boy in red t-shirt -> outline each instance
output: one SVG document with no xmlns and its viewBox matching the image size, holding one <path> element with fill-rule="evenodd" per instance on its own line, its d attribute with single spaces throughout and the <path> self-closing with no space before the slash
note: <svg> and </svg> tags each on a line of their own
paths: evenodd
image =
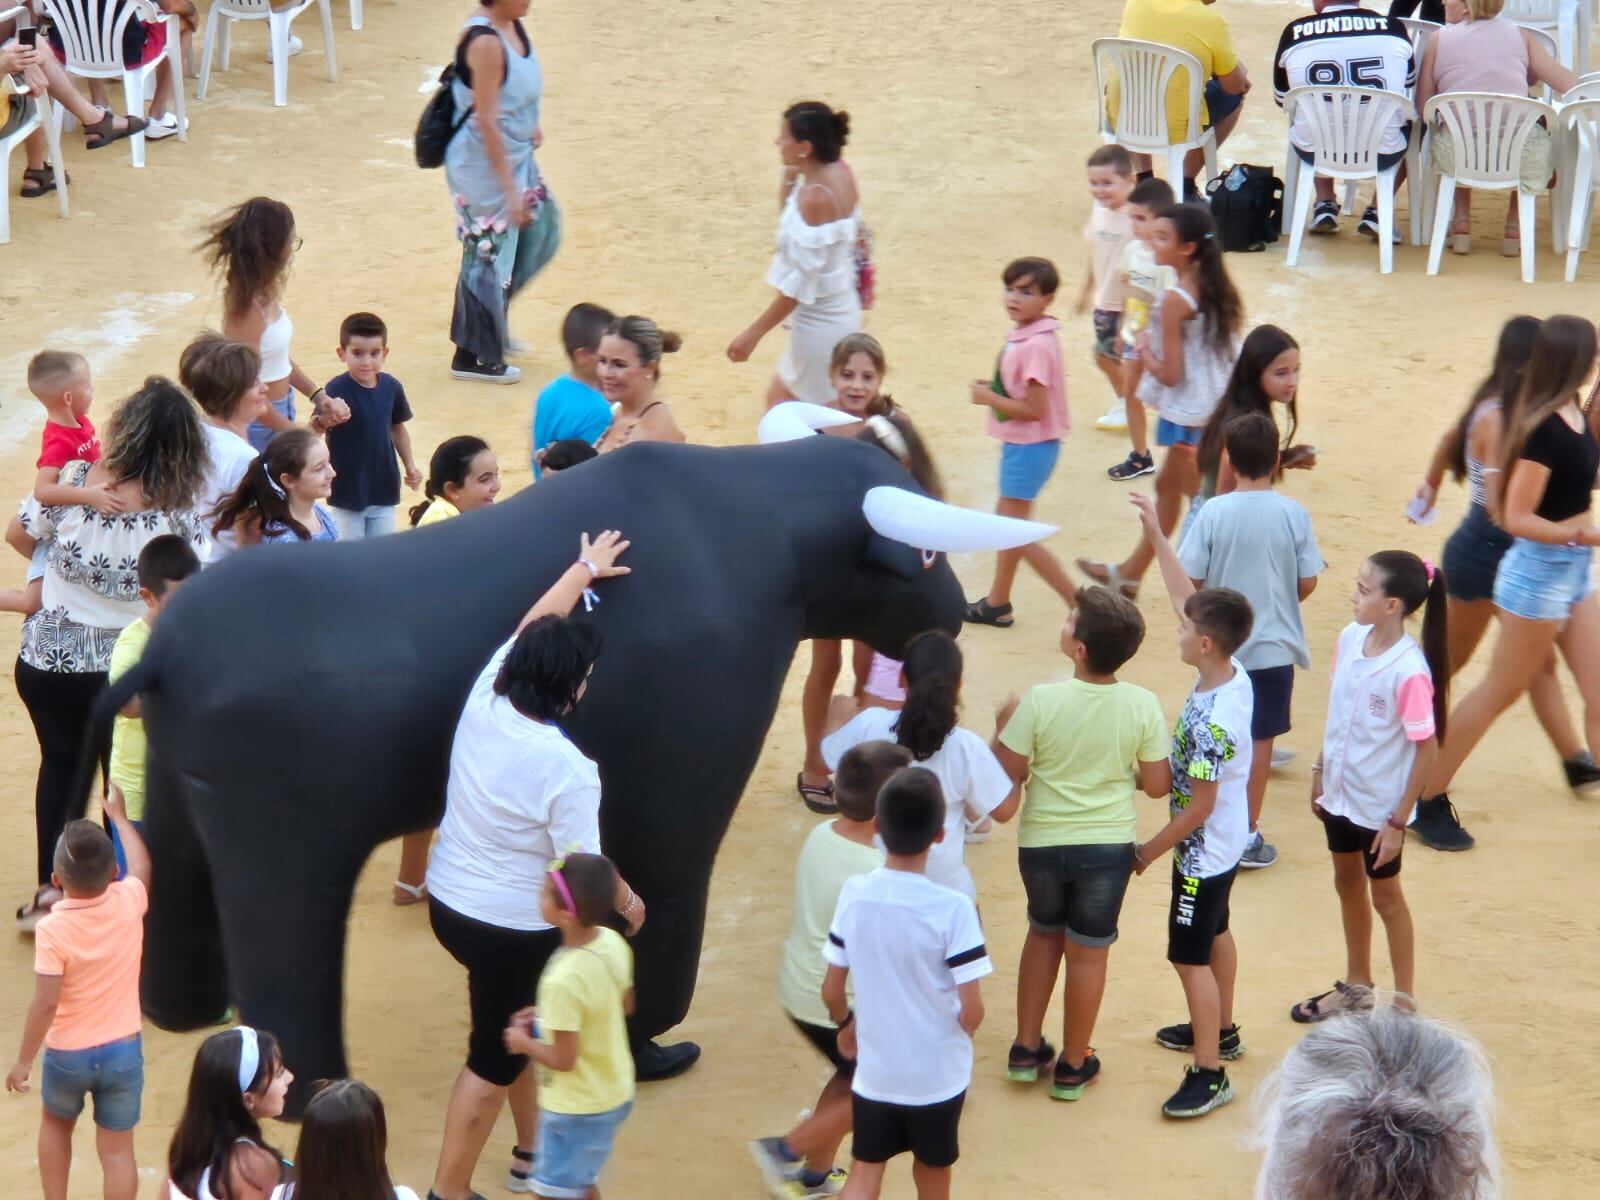
<svg viewBox="0 0 1600 1200">
<path fill-rule="evenodd" d="M 94 396 L 88 363 L 79 353 L 45 350 L 34 356 L 28 367 L 28 388 L 44 407 L 47 419 L 43 429 L 33 493 L 44 506 L 87 505 L 103 513 L 121 512 L 122 504 L 110 483 L 82 489 L 58 483 L 61 469 L 70 461 L 98 462 L 102 446 L 88 414 Z M 24 589 L 0 589 L 0 610 L 30 614 L 40 609 L 47 544 L 36 547 Z"/>
</svg>

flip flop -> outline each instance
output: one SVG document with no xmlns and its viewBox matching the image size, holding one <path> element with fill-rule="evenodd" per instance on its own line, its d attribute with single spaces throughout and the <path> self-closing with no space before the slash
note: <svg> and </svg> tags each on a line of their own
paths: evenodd
<svg viewBox="0 0 1600 1200">
<path fill-rule="evenodd" d="M 1123 578 L 1116 564 L 1083 558 L 1077 558 L 1074 564 L 1079 571 L 1094 582 L 1112 588 L 1130 600 L 1137 599 L 1140 582 Z"/>
<path fill-rule="evenodd" d="M 108 107 L 100 120 L 83 127 L 88 139 L 85 147 L 90 150 L 99 149 L 144 131 L 149 123 L 142 117 L 124 116 L 125 128 L 119 131 L 115 127 L 116 115 Z"/>
<path fill-rule="evenodd" d="M 50 912 L 56 900 L 52 900 L 47 904 L 41 904 L 42 898 L 48 893 L 57 891 L 52 885 L 46 885 L 37 889 L 30 901 L 16 910 L 16 924 L 19 932 L 32 934 L 40 920 Z"/>
<path fill-rule="evenodd" d="M 831 782 L 824 785 L 806 784 L 803 772 L 796 775 L 796 789 L 800 797 L 810 811 L 819 815 L 835 815 L 839 812 L 837 804 L 833 800 L 834 790 Z"/>
<path fill-rule="evenodd" d="M 47 167 L 38 169 L 25 167 L 23 174 L 23 182 L 19 195 L 23 198 L 39 198 L 57 190 L 53 170 Z M 69 186 L 71 182 L 70 175 L 64 175 L 64 180 Z"/>
<path fill-rule="evenodd" d="M 509 1168 L 505 1186 L 506 1190 L 519 1193 L 533 1193 L 532 1176 L 536 1154 L 513 1145 L 511 1152 L 514 1161 L 518 1164 Z"/>
<path fill-rule="evenodd" d="M 1290 1011 L 1291 1019 L 1298 1023 L 1307 1024 L 1320 1022 L 1344 1012 L 1357 1012 L 1370 1010 L 1373 1005 L 1370 990 L 1352 985 L 1341 980 L 1335 982 L 1332 989 L 1314 996 L 1293 1006 Z M 1326 1005 L 1326 1000 L 1338 996 L 1338 1003 L 1332 1006 Z"/>
<path fill-rule="evenodd" d="M 393 886 L 397 894 L 392 897 L 392 901 L 395 906 L 410 906 L 424 901 L 427 897 L 426 883 L 414 886 L 396 879 Z"/>
</svg>

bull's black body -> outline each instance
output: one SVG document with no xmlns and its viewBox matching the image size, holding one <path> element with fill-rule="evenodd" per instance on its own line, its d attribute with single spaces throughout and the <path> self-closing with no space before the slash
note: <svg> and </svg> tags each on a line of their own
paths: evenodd
<svg viewBox="0 0 1600 1200">
<path fill-rule="evenodd" d="M 579 531 L 621 530 L 633 543 L 624 560 L 633 574 L 601 583 L 593 620 L 605 639 L 588 694 L 563 727 L 601 769 L 603 847 L 648 903 L 649 920 L 637 940 L 637 1037 L 655 1036 L 684 1018 L 694 989 L 712 861 L 759 754 L 797 643 L 809 637 L 858 637 L 891 654 L 924 628 L 957 629 L 963 599 L 943 559 L 924 569 L 914 550 L 877 538 L 860 513 L 863 494 L 874 485 L 914 486 L 890 455 L 850 440 L 819 437 L 782 445 L 720 449 L 641 444 L 564 473 L 489 509 L 421 530 L 354 544 L 273 546 L 238 554 L 184 585 L 155 629 L 144 662 L 108 695 L 100 713 L 139 689 L 149 737 L 147 833 L 156 866 L 141 988 L 146 1012 L 165 1028 L 203 1027 L 233 1002 L 245 1019 L 277 1032 L 300 1082 L 345 1075 L 341 980 L 347 915 L 356 877 L 375 845 L 441 819 L 453 729 L 471 681 L 525 610 L 577 556 Z"/>
</svg>

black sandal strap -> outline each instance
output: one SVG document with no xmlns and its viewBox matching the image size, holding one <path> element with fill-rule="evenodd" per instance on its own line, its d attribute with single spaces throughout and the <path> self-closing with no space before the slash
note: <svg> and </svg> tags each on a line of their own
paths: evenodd
<svg viewBox="0 0 1600 1200">
<path fill-rule="evenodd" d="M 514 1145 L 511 1152 L 513 1157 L 520 1161 L 531 1162 L 535 1161 L 535 1153 L 532 1151 L 526 1151 Z"/>
</svg>

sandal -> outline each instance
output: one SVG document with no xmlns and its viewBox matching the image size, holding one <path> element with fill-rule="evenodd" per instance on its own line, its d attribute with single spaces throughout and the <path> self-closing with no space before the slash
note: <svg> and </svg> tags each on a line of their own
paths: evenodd
<svg viewBox="0 0 1600 1200">
<path fill-rule="evenodd" d="M 1129 580 L 1122 577 L 1117 564 L 1093 560 L 1086 558 L 1075 559 L 1075 567 L 1087 577 L 1096 583 L 1113 588 L 1129 600 L 1136 600 L 1140 585 L 1139 580 Z"/>
<path fill-rule="evenodd" d="M 1520 256 L 1521 250 L 1520 233 L 1503 233 L 1501 243 L 1500 253 L 1504 257 L 1515 258 Z"/>
<path fill-rule="evenodd" d="M 505 1186 L 506 1190 L 516 1193 L 533 1193 L 532 1177 L 535 1153 L 514 1145 L 511 1151 L 512 1156 L 517 1164 L 509 1168 Z"/>
<path fill-rule="evenodd" d="M 1333 988 L 1294 1005 L 1290 1012 L 1291 1019 L 1302 1024 L 1316 1023 L 1344 1012 L 1358 1012 L 1369 1011 L 1373 1006 L 1371 989 L 1363 986 L 1351 985 L 1341 980 L 1334 983 Z M 1326 1003 L 1333 997 L 1337 997 L 1337 1003 Z"/>
<path fill-rule="evenodd" d="M 832 782 L 822 785 L 806 784 L 803 771 L 796 775 L 796 789 L 800 797 L 810 811 L 819 815 L 836 815 L 839 810 L 833 799 L 834 791 Z"/>
<path fill-rule="evenodd" d="M 23 172 L 23 183 L 19 194 L 23 198 L 38 198 L 55 191 L 57 187 L 53 170 L 49 167 L 43 168 L 25 168 Z M 70 186 L 70 175 L 64 175 L 64 182 Z"/>
<path fill-rule="evenodd" d="M 125 127 L 119 131 L 115 126 L 117 116 L 108 108 L 103 110 L 103 116 L 98 122 L 82 126 L 87 137 L 86 148 L 90 150 L 99 149 L 144 131 L 149 123 L 142 117 L 128 116 L 123 117 Z"/>
<path fill-rule="evenodd" d="M 23 933 L 32 933 L 41 919 L 49 913 L 61 894 L 53 885 L 46 884 L 38 888 L 28 903 L 18 908 L 15 915 L 18 930 Z"/>
<path fill-rule="evenodd" d="M 1013 607 L 1010 603 L 997 606 L 991 605 L 986 597 L 969 603 L 966 608 L 964 619 L 967 623 L 986 625 L 998 628 L 1009 628 L 1014 624 Z"/>
<path fill-rule="evenodd" d="M 413 886 L 397 879 L 393 884 L 394 892 L 391 900 L 395 906 L 410 906 L 424 901 L 427 897 L 427 888 L 425 883 Z"/>
<path fill-rule="evenodd" d="M 1449 247 L 1452 253 L 1458 255 L 1470 254 L 1471 244 L 1470 223 L 1464 222 L 1454 222 L 1451 227 L 1449 238 Z"/>
</svg>

